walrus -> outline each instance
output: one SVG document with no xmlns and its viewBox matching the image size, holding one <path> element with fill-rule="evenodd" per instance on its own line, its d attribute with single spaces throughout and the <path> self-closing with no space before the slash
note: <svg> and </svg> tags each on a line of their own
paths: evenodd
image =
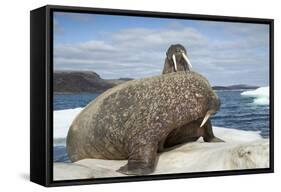
<svg viewBox="0 0 281 192">
<path fill-rule="evenodd" d="M 69 129 L 66 142 L 68 157 L 73 162 L 87 158 L 92 158 L 118 160 L 128 159 L 128 163 L 124 166 L 120 167 L 117 171 L 128 175 L 142 175 L 149 174 L 153 172 L 157 163 L 157 152 L 161 151 L 165 146 L 171 146 L 187 140 L 192 140 L 202 136 L 205 141 L 212 141 L 215 137 L 207 122 L 209 117 L 219 111 L 220 103 L 219 99 L 206 78 L 196 72 L 188 71 L 181 72 L 173 73 L 129 81 L 114 87 L 106 91 L 88 104 L 74 120 Z M 201 120 L 201 124 L 200 129 L 186 130 L 179 130 L 179 128 L 196 120 Z M 177 142 L 173 137 L 179 138 Z"/>
<path fill-rule="evenodd" d="M 190 61 L 188 58 L 186 50 L 184 46 L 180 44 L 172 44 L 168 49 L 166 53 L 166 57 L 164 67 L 162 74 L 163 74 L 180 71 L 187 71 L 191 70 L 192 66 Z"/>
<path fill-rule="evenodd" d="M 161 147 L 160 151 L 164 151 L 167 148 L 175 146 L 175 145 L 194 141 L 198 140 L 200 133 L 196 135 L 196 133 L 202 131 L 201 126 L 202 119 L 198 119 L 173 130 L 170 134 L 165 142 L 165 144 L 161 145 Z M 163 74 L 171 73 L 181 71 L 190 71 L 192 67 L 190 60 L 188 59 L 186 50 L 184 46 L 180 44 L 172 44 L 168 49 L 166 53 L 166 57 L 163 70 L 162 73 Z M 216 137 L 203 137 L 204 141 L 209 142 L 224 142 L 224 141 Z M 209 133 L 204 133 L 207 134 L 212 134 L 212 127 L 211 120 L 207 120 L 206 125 L 207 129 L 204 130 L 209 131 Z"/>
</svg>

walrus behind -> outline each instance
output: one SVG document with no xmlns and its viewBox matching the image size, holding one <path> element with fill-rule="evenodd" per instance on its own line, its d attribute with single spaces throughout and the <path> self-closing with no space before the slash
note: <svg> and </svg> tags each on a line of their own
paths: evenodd
<svg viewBox="0 0 281 192">
<path fill-rule="evenodd" d="M 204 116 L 215 113 L 219 110 L 220 104 L 218 97 L 212 89 L 207 79 L 195 72 L 178 72 L 153 77 L 130 81 L 117 86 L 106 91 L 86 106 L 73 122 L 68 132 L 67 139 L 67 150 L 69 158 L 72 161 L 88 158 L 113 159 L 128 159 L 128 164 L 120 168 L 118 171 L 125 174 L 142 175 L 152 173 L 155 167 L 157 160 L 157 152 L 162 150 L 163 146 L 170 146 L 176 144 L 172 138 L 179 136 L 175 130 L 196 120 L 204 121 L 208 121 Z M 215 138 L 210 128 L 206 122 L 198 132 L 192 133 L 191 138 L 203 136 L 204 139 L 211 140 Z"/>
</svg>

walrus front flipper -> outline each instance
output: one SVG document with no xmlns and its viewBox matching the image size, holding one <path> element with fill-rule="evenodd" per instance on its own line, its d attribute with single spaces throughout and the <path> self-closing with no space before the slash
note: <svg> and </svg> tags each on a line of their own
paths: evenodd
<svg viewBox="0 0 281 192">
<path fill-rule="evenodd" d="M 213 133 L 211 121 L 209 119 L 203 127 L 202 127 L 204 131 L 203 132 L 203 140 L 206 142 L 225 142 L 222 139 L 215 137 Z"/>
<path fill-rule="evenodd" d="M 217 137 L 215 137 L 210 140 L 205 142 L 209 142 L 213 143 L 218 142 L 225 142 L 225 141 Z"/>
<path fill-rule="evenodd" d="M 143 144 L 138 143 L 133 146 L 130 147 L 128 163 L 124 166 L 121 167 L 116 171 L 127 175 L 144 175 L 152 173 L 154 171 L 156 163 L 158 145 L 154 143 L 144 144 Z"/>
</svg>

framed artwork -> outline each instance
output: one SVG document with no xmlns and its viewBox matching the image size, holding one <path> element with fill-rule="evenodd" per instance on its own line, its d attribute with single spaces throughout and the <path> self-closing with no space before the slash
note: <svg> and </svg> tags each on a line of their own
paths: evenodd
<svg viewBox="0 0 281 192">
<path fill-rule="evenodd" d="M 53 186 L 154 180 L 198 177 L 236 175 L 273 172 L 273 20 L 269 19 L 140 11 L 58 6 L 49 5 L 31 11 L 31 99 L 30 181 L 46 186 Z"/>
</svg>

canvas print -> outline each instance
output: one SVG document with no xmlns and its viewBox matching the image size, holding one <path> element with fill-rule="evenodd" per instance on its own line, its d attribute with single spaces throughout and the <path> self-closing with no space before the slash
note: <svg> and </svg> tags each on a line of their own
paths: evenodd
<svg viewBox="0 0 281 192">
<path fill-rule="evenodd" d="M 270 32 L 268 24 L 148 17 L 54 11 L 53 16 L 53 181 L 155 175 L 218 171 L 241 170 L 269 168 L 270 113 L 269 86 L 269 40 Z"/>
</svg>

